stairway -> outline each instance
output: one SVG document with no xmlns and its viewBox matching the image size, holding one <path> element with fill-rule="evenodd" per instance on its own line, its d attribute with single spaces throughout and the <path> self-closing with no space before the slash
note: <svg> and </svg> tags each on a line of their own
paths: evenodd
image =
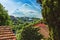
<svg viewBox="0 0 60 40">
<path fill-rule="evenodd" d="M 0 40 L 16 40 L 16 38 L 15 34 L 14 34 L 9 26 L 0 26 Z"/>
</svg>

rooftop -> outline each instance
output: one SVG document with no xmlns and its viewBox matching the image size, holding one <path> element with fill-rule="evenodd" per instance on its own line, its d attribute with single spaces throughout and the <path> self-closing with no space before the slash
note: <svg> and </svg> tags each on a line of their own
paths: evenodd
<svg viewBox="0 0 60 40">
<path fill-rule="evenodd" d="M 16 38 L 15 34 L 14 34 L 9 26 L 0 26 L 0 40 L 16 40 Z"/>
<path fill-rule="evenodd" d="M 35 26 L 41 29 L 38 31 L 45 37 L 43 38 L 48 38 L 49 36 L 49 29 L 46 24 L 42 23 L 43 24 L 40 23 L 38 23 L 33 26 Z"/>
</svg>

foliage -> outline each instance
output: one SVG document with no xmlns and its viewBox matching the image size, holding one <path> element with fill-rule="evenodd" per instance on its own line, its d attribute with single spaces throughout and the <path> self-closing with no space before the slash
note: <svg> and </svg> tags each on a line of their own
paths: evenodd
<svg viewBox="0 0 60 40">
<path fill-rule="evenodd" d="M 21 35 L 21 40 L 39 40 L 43 38 L 43 37 L 38 31 L 40 30 L 38 28 L 34 28 L 31 26 L 27 27 L 25 27 L 22 32 Z"/>
<path fill-rule="evenodd" d="M 0 26 L 8 25 L 12 25 L 11 24 L 10 18 L 7 12 L 4 7 L 0 4 Z"/>
<path fill-rule="evenodd" d="M 24 29 L 21 29 L 16 31 L 16 36 L 17 40 L 21 40 L 21 34 L 23 30 Z"/>
<path fill-rule="evenodd" d="M 32 18 L 32 20 L 31 21 L 29 21 L 29 18 L 26 18 L 26 21 L 24 21 L 25 19 L 24 17 L 20 18 L 18 17 L 18 18 L 17 17 L 15 19 L 14 18 L 11 19 L 13 23 L 13 26 L 11 27 L 12 28 L 12 30 L 16 32 L 16 30 L 19 30 L 22 29 L 23 27 L 30 26 L 35 24 L 38 23 L 41 20 L 39 18 Z M 15 20 L 18 19 L 18 20 Z M 24 19 L 23 18 L 24 18 Z M 12 19 L 13 19 L 13 20 Z"/>
<path fill-rule="evenodd" d="M 51 31 L 53 31 L 52 35 L 51 32 L 50 32 L 51 38 L 53 35 L 54 40 L 60 40 L 60 30 L 59 32 L 60 28 L 60 0 L 39 0 L 39 1 L 42 5 L 41 6 L 43 7 L 42 12 L 42 14 L 47 23 L 48 23 L 50 31 Z M 52 39 L 52 40 L 53 40 L 53 39 Z"/>
<path fill-rule="evenodd" d="M 13 31 L 16 35 L 17 40 L 23 40 L 21 38 L 22 34 L 21 36 L 23 30 L 24 30 L 25 27 L 28 27 L 33 25 L 39 22 L 40 22 L 40 18 L 32 18 L 26 17 L 28 18 L 24 17 L 21 18 L 17 17 L 12 17 L 13 26 L 11 27 Z M 31 19 L 33 20 L 28 20 Z M 33 28 L 33 30 L 34 30 L 34 29 Z"/>
</svg>

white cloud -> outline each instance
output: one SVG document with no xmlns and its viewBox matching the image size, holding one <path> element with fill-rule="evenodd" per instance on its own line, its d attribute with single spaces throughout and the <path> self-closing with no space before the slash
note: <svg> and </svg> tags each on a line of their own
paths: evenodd
<svg viewBox="0 0 60 40">
<path fill-rule="evenodd" d="M 32 7 L 32 6 L 28 4 L 26 4 L 22 5 L 19 9 L 20 11 L 25 13 L 32 12 L 38 12 L 30 7 Z"/>
<path fill-rule="evenodd" d="M 41 18 L 42 17 L 40 12 L 36 10 L 31 9 L 31 5 L 27 4 L 22 5 L 20 8 L 19 8 L 17 12 L 21 11 L 19 12 L 23 12 L 21 13 L 20 14 L 20 15 L 17 13 L 14 15 L 17 16 L 21 17 L 22 16 L 33 17 Z M 22 15 L 23 14 L 25 15 Z"/>
<path fill-rule="evenodd" d="M 23 12 L 24 16 L 30 16 L 31 17 L 32 16 L 32 17 L 38 17 L 41 18 L 42 16 L 41 16 L 41 13 L 38 10 L 33 9 L 33 6 L 36 7 L 38 9 L 40 8 L 36 6 L 34 3 L 32 3 L 32 1 L 30 1 L 31 3 L 33 4 L 33 6 L 30 5 L 26 3 L 23 5 L 23 3 L 22 2 L 18 2 L 16 3 L 11 0 L 0 0 L 0 2 L 8 11 L 10 16 L 16 9 L 19 9 L 20 12 Z M 17 16 L 20 16 L 19 14 Z M 23 16 L 21 15 L 21 16 Z M 16 15 L 15 16 L 16 16 Z"/>
<path fill-rule="evenodd" d="M 29 0 L 35 8 L 39 9 L 40 11 L 41 7 L 39 3 L 38 5 L 36 1 L 35 3 L 33 2 L 31 1 L 33 0 Z"/>
<path fill-rule="evenodd" d="M 22 3 L 18 2 L 20 3 L 16 3 L 11 0 L 2 0 L 4 1 L 0 0 L 0 2 L 5 8 L 5 10 L 6 8 L 11 16 L 11 12 L 12 14 L 14 10 L 20 7 L 21 4 L 22 6 Z"/>
<path fill-rule="evenodd" d="M 39 12 L 30 8 L 30 4 L 29 6 L 27 3 L 27 6 L 25 6 L 26 4 L 24 4 L 24 5 L 20 7 L 19 11 L 24 13 L 26 16 L 30 15 L 34 15 L 39 13 Z M 27 7 L 28 5 L 29 7 Z"/>
</svg>

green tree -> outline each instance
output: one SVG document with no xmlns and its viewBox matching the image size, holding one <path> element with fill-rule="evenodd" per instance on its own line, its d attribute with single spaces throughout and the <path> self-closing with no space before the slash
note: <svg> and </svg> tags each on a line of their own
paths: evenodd
<svg viewBox="0 0 60 40">
<path fill-rule="evenodd" d="M 3 6 L 4 5 L 0 4 L 0 26 L 9 25 L 10 25 L 11 21 L 10 22 L 10 18 L 7 12 Z"/>
<path fill-rule="evenodd" d="M 40 30 L 37 28 L 35 28 L 31 26 L 27 27 L 25 27 L 22 32 L 21 35 L 21 40 L 39 40 L 43 38 L 43 37 L 38 31 Z"/>
<path fill-rule="evenodd" d="M 60 0 L 38 0 L 38 1 L 41 5 L 43 9 L 42 10 L 42 14 L 44 18 L 48 24 L 49 25 L 50 33 L 51 38 L 55 38 L 51 40 L 60 40 Z"/>
<path fill-rule="evenodd" d="M 16 32 L 16 36 L 17 40 L 21 40 L 21 34 L 23 29 L 18 30 Z"/>
</svg>

